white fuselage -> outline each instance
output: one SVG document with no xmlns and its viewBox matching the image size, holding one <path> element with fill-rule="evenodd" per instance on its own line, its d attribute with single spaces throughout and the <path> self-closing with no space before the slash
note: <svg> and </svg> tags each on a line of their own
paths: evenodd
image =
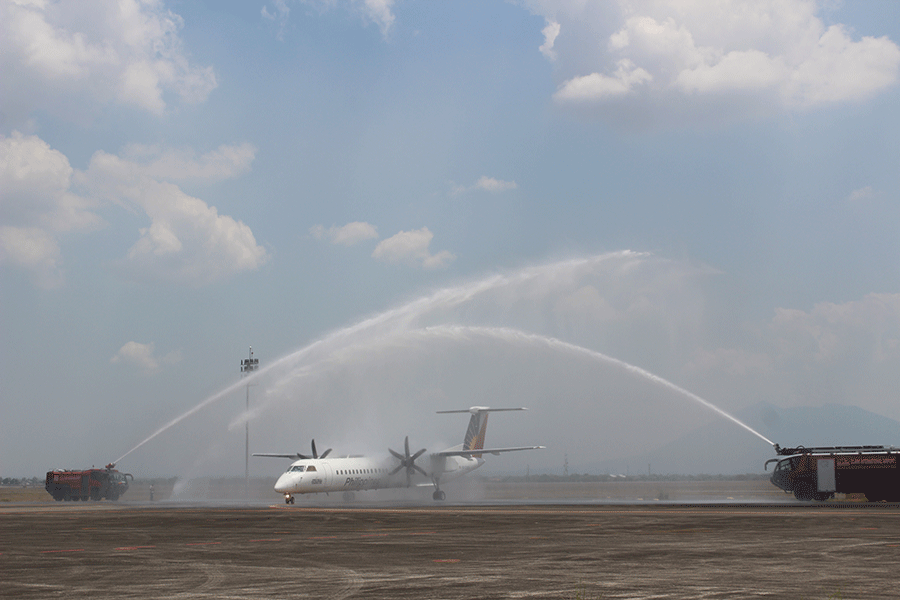
<svg viewBox="0 0 900 600">
<path fill-rule="evenodd" d="M 398 467 L 398 461 L 389 455 L 381 458 L 359 456 L 298 459 L 278 479 L 274 487 L 276 491 L 286 495 L 328 492 L 347 492 L 376 489 L 407 487 L 407 476 L 405 468 L 392 475 L 392 471 Z M 421 466 L 426 472 L 427 476 L 417 472 L 410 477 L 409 484 L 413 486 L 422 485 L 433 485 L 435 476 L 442 481 L 464 475 L 485 464 L 481 457 L 451 456 L 433 456 L 429 460 L 421 460 Z"/>
</svg>

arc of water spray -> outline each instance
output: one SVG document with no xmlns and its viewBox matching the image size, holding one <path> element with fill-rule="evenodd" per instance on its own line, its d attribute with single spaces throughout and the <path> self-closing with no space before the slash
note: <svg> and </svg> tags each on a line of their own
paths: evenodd
<svg viewBox="0 0 900 600">
<path fill-rule="evenodd" d="M 481 327 L 453 325 L 441 325 L 417 329 L 408 329 L 419 318 L 435 310 L 456 307 L 486 292 L 527 282 L 546 275 L 561 277 L 583 267 L 591 267 L 612 259 L 629 259 L 637 261 L 647 258 L 649 254 L 630 251 L 621 251 L 530 267 L 511 274 L 491 276 L 470 284 L 442 289 L 334 332 L 257 370 L 253 375 L 224 388 L 161 427 L 114 462 L 119 462 L 130 454 L 170 428 L 241 387 L 283 365 L 302 360 L 320 351 L 330 354 L 338 348 L 346 350 L 359 344 L 339 344 L 364 332 L 376 333 L 381 326 L 394 325 L 393 330 L 363 344 L 368 345 L 396 335 L 481 335 L 503 339 L 515 339 L 583 354 L 641 376 L 701 404 L 774 446 L 773 442 L 736 418 L 704 399 L 656 375 L 628 363 L 561 340 L 508 328 Z M 310 372 L 312 365 L 307 365 L 306 373 Z"/>
<path fill-rule="evenodd" d="M 593 350 L 554 338 L 511 328 L 455 325 L 438 325 L 429 327 L 402 331 L 342 348 L 340 352 L 345 361 L 352 360 L 358 355 L 369 356 L 375 348 L 393 345 L 404 339 L 425 339 L 429 338 L 458 339 L 468 339 L 477 336 L 509 342 L 527 343 L 533 346 L 540 346 L 576 354 L 613 366 L 628 373 L 638 376 L 700 404 L 744 429 L 774 447 L 773 442 L 748 425 L 709 401 L 663 378 L 637 366 Z M 303 367 L 295 377 L 299 379 L 306 377 L 327 363 L 340 362 L 339 357 L 331 357 Z"/>
<path fill-rule="evenodd" d="M 758 437 L 770 445 L 775 446 L 773 442 L 751 427 L 712 403 L 693 393 L 657 375 L 629 363 L 589 349 L 554 338 L 526 332 L 510 328 L 448 325 L 436 326 L 414 331 L 409 333 L 420 332 L 425 335 L 478 335 L 507 340 L 515 340 L 557 348 L 589 357 L 615 366 L 621 369 L 639 376 L 688 398 L 713 411 Z"/>
<path fill-rule="evenodd" d="M 336 331 L 255 371 L 250 377 L 236 382 L 202 401 L 191 409 L 162 426 L 115 461 L 117 463 L 167 430 L 242 386 L 289 362 L 297 361 L 319 350 L 325 351 L 341 341 L 363 332 L 375 330 L 380 326 L 396 323 L 400 329 L 407 328 L 415 319 L 436 309 L 454 307 L 471 300 L 481 293 L 525 282 L 547 274 L 559 276 L 563 273 L 570 273 L 576 269 L 595 265 L 614 259 L 626 258 L 636 260 L 647 258 L 648 254 L 626 250 L 584 258 L 579 258 L 527 268 L 512 274 L 497 274 L 469 284 L 445 288 Z"/>
</svg>

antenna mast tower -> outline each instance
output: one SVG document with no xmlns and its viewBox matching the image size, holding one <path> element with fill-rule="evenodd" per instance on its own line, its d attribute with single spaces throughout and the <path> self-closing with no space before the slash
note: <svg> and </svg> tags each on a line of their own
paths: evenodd
<svg viewBox="0 0 900 600">
<path fill-rule="evenodd" d="M 249 498 L 249 397 L 250 383 L 248 382 L 246 389 L 245 451 L 245 493 Z M 242 377 L 249 377 L 252 373 L 258 369 L 258 359 L 253 357 L 252 345 L 249 350 L 249 358 L 241 360 L 241 371 Z"/>
</svg>

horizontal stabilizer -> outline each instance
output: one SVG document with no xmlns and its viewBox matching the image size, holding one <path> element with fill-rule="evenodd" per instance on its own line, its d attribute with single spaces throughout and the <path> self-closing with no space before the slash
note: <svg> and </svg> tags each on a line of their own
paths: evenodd
<svg viewBox="0 0 900 600">
<path fill-rule="evenodd" d="M 494 448 L 483 449 L 461 450 L 452 450 L 437 452 L 433 455 L 440 456 L 470 456 L 484 454 L 490 454 L 499 455 L 500 453 L 526 450 L 545 449 L 545 446 L 530 446 L 526 447 Z"/>
<path fill-rule="evenodd" d="M 468 409 L 454 410 L 446 410 L 436 411 L 437 414 L 446 414 L 467 413 L 476 414 L 474 413 L 493 412 L 518 411 L 529 410 L 523 407 L 513 408 L 498 408 L 480 407 L 476 406 Z"/>
<path fill-rule="evenodd" d="M 296 460 L 300 458 L 297 453 L 289 454 L 260 453 L 253 453 L 252 456 L 264 457 L 287 458 Z"/>
</svg>

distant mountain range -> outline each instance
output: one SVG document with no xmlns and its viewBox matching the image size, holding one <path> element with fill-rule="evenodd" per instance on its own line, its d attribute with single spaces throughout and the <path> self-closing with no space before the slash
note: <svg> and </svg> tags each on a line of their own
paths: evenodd
<svg viewBox="0 0 900 600">
<path fill-rule="evenodd" d="M 648 470 L 655 474 L 722 474 L 763 473 L 765 460 L 775 457 L 774 449 L 765 442 L 724 418 L 697 429 L 681 438 L 646 453 L 618 459 L 598 461 L 579 468 L 589 473 L 623 473 L 626 465 L 631 474 L 647 474 Z M 889 445 L 900 447 L 900 422 L 858 407 L 832 404 L 814 407 L 781 408 L 764 402 L 752 406 L 736 414 L 737 418 L 780 446 Z"/>
</svg>

